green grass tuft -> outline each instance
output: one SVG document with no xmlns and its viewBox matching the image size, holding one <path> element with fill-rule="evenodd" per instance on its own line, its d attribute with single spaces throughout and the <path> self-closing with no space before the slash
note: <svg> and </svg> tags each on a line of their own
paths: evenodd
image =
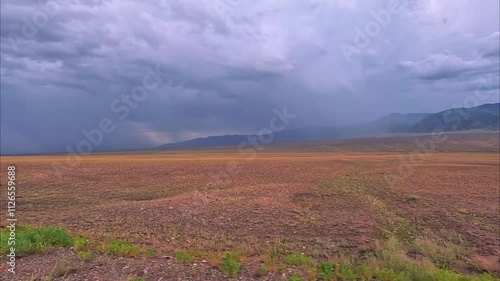
<svg viewBox="0 0 500 281">
<path fill-rule="evenodd" d="M 126 241 L 118 240 L 110 240 L 100 245 L 99 249 L 101 253 L 108 254 L 123 257 L 138 257 L 140 253 L 140 249 L 136 246 L 130 242 Z"/>
<path fill-rule="evenodd" d="M 241 267 L 240 260 L 239 256 L 238 256 L 232 252 L 225 252 L 223 257 L 222 260 L 222 270 L 224 274 L 231 278 L 235 278 L 237 275 Z"/>
<path fill-rule="evenodd" d="M 332 279 L 335 266 L 332 262 L 323 262 L 318 265 L 318 273 L 319 277 L 323 280 L 328 280 Z"/>
<path fill-rule="evenodd" d="M 24 227 L 16 226 L 15 245 L 8 245 L 10 232 L 8 230 L 0 232 L 0 252 L 3 256 L 8 253 L 11 247 L 15 247 L 17 256 L 24 256 L 34 254 L 41 254 L 46 253 L 51 250 L 58 247 L 71 247 L 73 244 L 73 239 L 64 229 L 56 227 L 46 227 L 33 229 L 29 227 Z"/>
</svg>

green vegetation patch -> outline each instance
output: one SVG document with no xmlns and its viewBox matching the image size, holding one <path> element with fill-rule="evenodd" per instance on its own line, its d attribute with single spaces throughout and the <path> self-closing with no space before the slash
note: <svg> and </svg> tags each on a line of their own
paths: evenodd
<svg viewBox="0 0 500 281">
<path fill-rule="evenodd" d="M 237 275 L 241 267 L 240 260 L 239 256 L 235 254 L 232 252 L 225 252 L 223 257 L 222 260 L 222 270 L 224 274 L 231 278 L 235 278 Z"/>
<path fill-rule="evenodd" d="M 323 280 L 330 280 L 333 278 L 333 274 L 335 266 L 335 264 L 331 262 L 323 262 L 318 265 L 318 273 L 319 277 Z"/>
<path fill-rule="evenodd" d="M 63 228 L 53 227 L 31 228 L 26 226 L 16 226 L 15 237 L 15 245 L 13 242 L 14 240 L 9 240 L 10 234 L 10 230 L 0 231 L 0 252 L 3 256 L 9 252 L 11 247 L 15 247 L 17 257 L 18 256 L 24 256 L 34 254 L 42 254 L 59 247 L 71 247 L 73 244 L 73 239 Z"/>
<path fill-rule="evenodd" d="M 105 254 L 113 255 L 123 257 L 137 257 L 139 256 L 141 252 L 139 248 L 130 242 L 126 241 L 118 240 L 109 240 L 98 247 L 99 251 Z"/>
</svg>

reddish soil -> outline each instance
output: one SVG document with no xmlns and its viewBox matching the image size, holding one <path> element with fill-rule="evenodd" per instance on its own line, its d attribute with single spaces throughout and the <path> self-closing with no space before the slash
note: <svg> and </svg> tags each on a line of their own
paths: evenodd
<svg viewBox="0 0 500 281">
<path fill-rule="evenodd" d="M 149 280 L 220 280 L 222 274 L 205 263 L 199 263 L 195 275 L 191 265 L 181 265 L 161 256 L 171 256 L 175 250 L 199 250 L 211 253 L 233 250 L 249 258 L 241 278 L 252 278 L 254 267 L 259 264 L 259 256 L 278 243 L 291 250 L 298 250 L 319 259 L 351 255 L 358 256 L 375 246 L 388 215 L 408 222 L 421 233 L 431 233 L 438 241 L 460 243 L 467 249 L 470 263 L 494 273 L 499 273 L 498 260 L 500 254 L 499 159 L 497 153 L 429 153 L 419 164 L 402 166 L 402 159 L 409 160 L 409 153 L 382 152 L 362 153 L 304 152 L 261 153 L 252 161 L 244 155 L 221 152 L 179 153 L 88 155 L 68 169 L 63 156 L 2 157 L 1 171 L 5 171 L 8 164 L 17 165 L 18 223 L 39 226 L 61 226 L 71 233 L 84 235 L 97 242 L 113 238 L 128 240 L 144 248 L 154 248 L 159 253 L 156 259 L 126 259 L 102 256 L 91 262 L 81 263 L 69 249 L 61 249 L 47 255 L 21 258 L 17 263 L 21 273 L 14 280 L 27 280 L 32 276 L 45 276 L 61 256 L 67 256 L 77 270 L 67 276 L 65 280 L 125 280 L 131 276 L 143 276 Z M 340 192 L 325 192 L 321 185 L 340 180 L 362 186 L 361 196 Z M 269 280 L 284 280 L 280 273 L 268 276 Z M 418 197 L 414 202 L 408 199 L 410 195 Z M 2 180 L 2 194 L 7 191 Z M 52 167 L 59 162 L 58 172 Z M 1 276 L 7 274 L 3 265 Z"/>
</svg>

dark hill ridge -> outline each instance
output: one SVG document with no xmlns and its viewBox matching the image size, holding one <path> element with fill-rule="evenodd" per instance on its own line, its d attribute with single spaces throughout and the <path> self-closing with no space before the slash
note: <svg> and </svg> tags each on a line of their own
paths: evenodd
<svg viewBox="0 0 500 281">
<path fill-rule="evenodd" d="M 427 113 L 414 113 L 404 114 L 394 113 L 383 117 L 372 122 L 360 123 L 344 127 L 313 127 L 292 129 L 274 133 L 272 139 L 272 144 L 287 143 L 295 143 L 313 141 L 323 141 L 365 137 L 381 136 L 398 133 L 425 133 L 437 131 L 454 131 L 474 129 L 497 129 L 499 126 L 498 118 L 499 114 L 499 103 L 495 104 L 487 104 L 472 108 L 468 108 L 452 109 L 433 114 Z M 214 147 L 237 146 L 243 143 L 248 143 L 249 139 L 255 138 L 255 135 L 225 135 L 221 136 L 211 136 L 203 138 L 198 138 L 185 141 L 160 145 L 158 149 L 183 148 L 197 148 Z M 268 139 L 272 136 L 263 136 L 264 139 Z"/>
<path fill-rule="evenodd" d="M 430 115 L 424 118 L 410 129 L 410 132 L 418 133 L 422 133 L 444 131 L 442 132 L 451 131 L 457 131 L 475 129 L 499 129 L 499 116 L 500 106 L 499 102 L 494 104 L 486 104 L 470 108 L 454 108 Z"/>
<path fill-rule="evenodd" d="M 332 139 L 338 139 L 341 135 L 337 128 L 331 127 L 314 127 L 312 128 L 304 128 L 288 130 L 274 133 L 273 136 L 267 135 L 263 135 L 262 138 L 267 140 L 272 138 L 272 143 L 286 143 L 295 142 L 316 141 Z M 165 144 L 158 147 L 159 148 L 191 148 L 212 147 L 233 146 L 237 146 L 243 143 L 248 143 L 250 139 L 255 139 L 256 136 L 248 135 L 225 135 L 223 136 L 211 136 L 203 138 L 198 138 L 190 140 L 174 143 Z"/>
</svg>

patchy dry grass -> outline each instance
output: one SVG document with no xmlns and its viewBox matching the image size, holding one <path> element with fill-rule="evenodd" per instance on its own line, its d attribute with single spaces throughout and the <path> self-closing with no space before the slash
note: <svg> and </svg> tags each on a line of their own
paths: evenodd
<svg viewBox="0 0 500 281">
<path fill-rule="evenodd" d="M 184 252 L 178 251 L 179 252 L 175 252 L 174 255 L 175 261 L 181 263 L 192 263 L 195 259 L 195 258 L 192 254 L 188 252 Z"/>
<path fill-rule="evenodd" d="M 311 258 L 303 254 L 297 253 L 296 252 L 285 256 L 284 259 L 286 263 L 286 264 L 290 265 L 299 266 L 306 265 L 310 265 L 313 263 L 312 262 Z"/>
</svg>

